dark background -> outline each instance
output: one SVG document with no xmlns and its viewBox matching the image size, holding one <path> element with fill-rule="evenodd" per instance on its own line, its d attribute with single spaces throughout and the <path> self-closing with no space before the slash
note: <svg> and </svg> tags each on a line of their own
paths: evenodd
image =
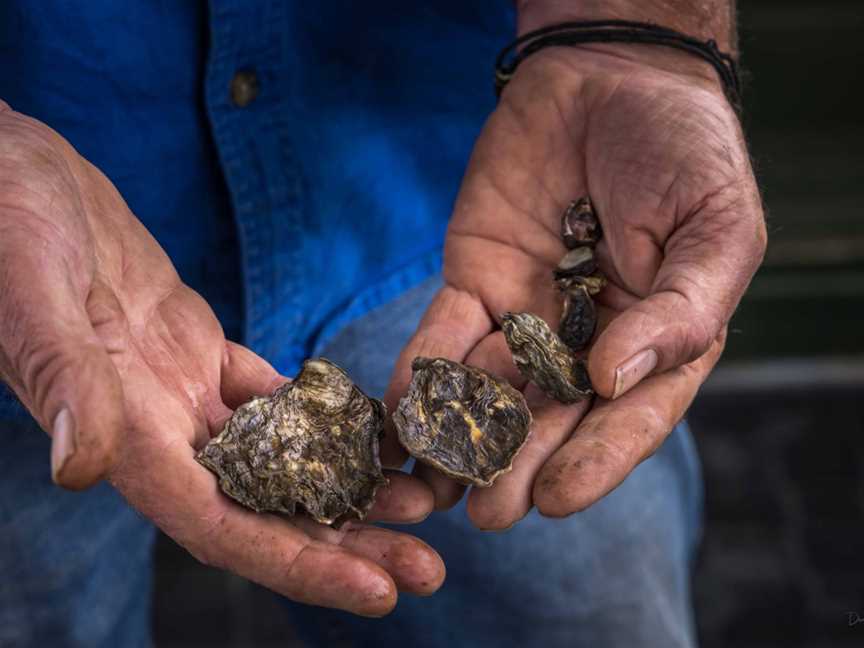
<svg viewBox="0 0 864 648">
<path fill-rule="evenodd" d="M 696 569 L 694 588 L 700 639 L 705 648 L 831 647 L 864 646 L 864 623 L 850 628 L 849 613 L 864 616 L 864 305 L 864 73 L 864 6 L 862 2 L 756 0 L 739 3 L 741 49 L 748 74 L 745 123 L 767 210 L 770 240 L 765 262 L 734 319 L 726 354 L 691 410 L 690 418 L 704 465 L 706 485 L 705 538 Z M 255 585 L 201 566 L 165 538 L 158 543 L 154 618 L 157 645 L 164 648 L 184 646 L 298 646 L 276 600 Z"/>
</svg>

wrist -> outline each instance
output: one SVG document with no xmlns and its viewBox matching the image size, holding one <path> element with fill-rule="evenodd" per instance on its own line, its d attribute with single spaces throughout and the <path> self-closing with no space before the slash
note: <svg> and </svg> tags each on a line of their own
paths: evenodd
<svg viewBox="0 0 864 648">
<path fill-rule="evenodd" d="M 569 21 L 603 20 L 616 19 L 653 23 L 667 27 L 702 40 L 714 39 L 721 50 L 735 54 L 736 50 L 734 16 L 734 0 L 706 0 L 697 3 L 690 0 L 516 0 L 518 15 L 518 34 L 521 35 L 548 25 Z"/>
<path fill-rule="evenodd" d="M 538 29 L 563 23 L 605 20 L 621 20 L 651 23 L 674 30 L 703 41 L 714 40 L 722 51 L 729 51 L 728 44 L 731 40 L 732 9 L 735 0 L 707 0 L 698 7 L 688 0 L 561 0 L 517 0 L 519 16 L 518 31 L 520 36 Z M 611 62 L 617 61 L 631 73 L 639 69 L 657 70 L 683 77 L 701 87 L 723 93 L 722 82 L 713 66 L 694 54 L 658 44 L 613 43 L 588 43 L 555 47 L 562 57 L 575 58 L 585 55 L 604 57 Z M 564 50 L 571 50 L 572 54 L 564 54 Z"/>
</svg>

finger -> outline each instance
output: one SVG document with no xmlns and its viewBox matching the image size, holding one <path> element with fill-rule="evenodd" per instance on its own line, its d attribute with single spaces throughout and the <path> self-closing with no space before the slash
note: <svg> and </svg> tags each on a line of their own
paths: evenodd
<svg viewBox="0 0 864 648">
<path fill-rule="evenodd" d="M 446 476 L 434 468 L 417 460 L 411 473 L 429 485 L 434 495 L 434 506 L 435 510 L 446 510 L 451 508 L 457 504 L 461 499 L 466 489 L 465 485 L 461 484 Z"/>
<path fill-rule="evenodd" d="M 386 398 L 389 406 L 395 406 L 395 402 L 406 390 L 411 378 L 411 364 L 415 357 L 440 357 L 461 361 L 478 342 L 492 330 L 493 323 L 481 302 L 474 296 L 446 285 L 436 295 L 420 322 L 417 330 L 401 353 L 395 366 Z"/>
<path fill-rule="evenodd" d="M 111 293 L 101 287 L 91 294 L 86 263 L 70 257 L 33 233 L 7 227 L 0 238 L 0 360 L 0 375 L 52 439 L 51 460 L 52 477 L 57 484 L 75 490 L 86 488 L 101 479 L 115 464 L 118 447 L 125 432 L 125 420 L 122 385 L 108 352 L 121 351 L 126 339 L 122 311 Z M 106 350 L 97 328 L 108 333 L 110 347 Z M 0 209 L 0 218 L 11 214 Z M 33 217 L 26 214 L 17 214 L 22 219 Z"/>
<path fill-rule="evenodd" d="M 442 584 L 446 573 L 443 561 L 431 547 L 421 540 L 407 534 L 366 525 L 350 523 L 338 530 L 316 523 L 308 518 L 298 518 L 296 525 L 312 538 L 340 546 L 377 564 L 391 576 L 399 590 L 422 596 L 427 596 L 435 592 Z"/>
<path fill-rule="evenodd" d="M 289 380 L 282 376 L 265 360 L 246 347 L 227 340 L 223 355 L 221 369 L 221 396 L 223 401 L 229 408 L 234 409 L 256 396 L 269 396 L 280 386 Z"/>
<path fill-rule="evenodd" d="M 527 381 L 517 368 L 513 361 L 512 356 L 502 331 L 495 331 L 481 340 L 471 351 L 465 360 L 465 364 L 483 369 L 496 376 L 505 380 L 518 389 L 522 389 Z"/>
<path fill-rule="evenodd" d="M 395 583 L 386 571 L 373 561 L 353 553 L 344 548 L 314 539 L 279 516 L 255 513 L 235 504 L 219 492 L 215 476 L 194 460 L 192 448 L 185 444 L 147 444 L 141 443 L 111 479 L 135 508 L 148 517 L 205 564 L 227 569 L 298 602 L 342 609 L 365 616 L 382 616 L 393 609 L 397 596 Z M 139 477 L 143 474 L 149 475 L 145 481 Z"/>
<path fill-rule="evenodd" d="M 720 336 L 703 357 L 672 370 L 647 379 L 636 388 L 614 401 L 599 401 L 577 428 L 572 437 L 552 456 L 539 473 L 533 489 L 533 501 L 543 515 L 561 517 L 583 510 L 618 486 L 637 465 L 655 451 L 682 417 L 722 351 L 724 336 Z"/>
<path fill-rule="evenodd" d="M 618 398 L 647 376 L 691 362 L 705 354 L 731 316 L 763 256 L 765 247 L 765 227 L 756 190 L 748 184 L 742 187 L 735 185 L 703 202 L 698 210 L 689 216 L 666 243 L 665 256 L 648 296 L 621 313 L 600 336 L 589 354 L 589 369 L 592 381 L 598 393 L 606 398 Z"/>
<path fill-rule="evenodd" d="M 405 394 L 412 375 L 411 364 L 416 356 L 441 357 L 461 362 L 478 341 L 492 330 L 493 323 L 481 302 L 470 294 L 445 286 L 436 295 L 420 322 L 417 330 L 399 356 L 385 397 L 385 402 L 390 412 L 395 411 L 399 399 Z M 400 445 L 392 425 L 388 425 L 381 447 L 382 462 L 388 466 L 401 466 L 407 455 Z"/>
<path fill-rule="evenodd" d="M 377 490 L 374 504 L 368 515 L 369 520 L 395 524 L 404 523 L 416 523 L 425 519 L 432 512 L 434 505 L 434 496 L 429 486 L 423 481 L 412 477 L 404 473 L 389 470 L 385 472 L 390 484 L 381 487 Z"/>
<path fill-rule="evenodd" d="M 532 491 L 535 477 L 549 458 L 560 448 L 590 405 L 590 401 L 568 406 L 548 398 L 534 385 L 530 384 L 526 389 L 525 395 L 533 416 L 532 431 L 525 445 L 516 457 L 511 471 L 500 476 L 490 488 L 474 488 L 468 496 L 467 507 L 468 515 L 474 525 L 483 530 L 506 530 L 527 515 L 533 505 Z"/>
<path fill-rule="evenodd" d="M 398 433 L 393 423 L 392 416 L 388 415 L 384 423 L 384 434 L 379 443 L 379 449 L 382 465 L 387 468 L 398 469 L 403 466 L 408 457 L 407 453 L 401 445 L 398 439 Z M 391 415 L 394 410 L 388 405 L 387 410 Z"/>
</svg>

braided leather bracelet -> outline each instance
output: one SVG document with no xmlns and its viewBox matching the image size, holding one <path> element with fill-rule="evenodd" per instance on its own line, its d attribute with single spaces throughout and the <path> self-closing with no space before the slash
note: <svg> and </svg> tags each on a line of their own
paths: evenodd
<svg viewBox="0 0 864 648">
<path fill-rule="evenodd" d="M 609 43 L 616 42 L 660 45 L 685 51 L 702 59 L 714 67 L 721 81 L 726 97 L 737 113 L 741 113 L 741 87 L 737 63 L 731 55 L 720 51 L 714 39 L 703 41 L 668 28 L 649 23 L 620 20 L 599 20 L 595 21 L 567 22 L 549 26 L 524 34 L 505 47 L 497 57 L 495 65 L 495 89 L 497 97 L 512 77 L 521 62 L 534 53 L 549 46 L 574 46 L 586 43 Z"/>
</svg>

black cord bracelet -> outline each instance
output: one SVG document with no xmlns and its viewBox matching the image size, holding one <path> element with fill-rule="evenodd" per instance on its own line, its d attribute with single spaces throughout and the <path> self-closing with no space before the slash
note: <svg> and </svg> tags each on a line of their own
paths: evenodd
<svg viewBox="0 0 864 648">
<path fill-rule="evenodd" d="M 495 65 L 495 89 L 497 97 L 512 77 L 520 63 L 533 53 L 550 46 L 572 46 L 588 43 L 610 43 L 614 42 L 661 45 L 685 51 L 702 59 L 714 67 L 722 83 L 726 97 L 737 113 L 741 113 L 741 89 L 737 63 L 731 55 L 720 51 L 715 40 L 702 41 L 671 29 L 650 23 L 621 20 L 596 20 L 598 21 L 566 22 L 549 26 L 524 34 L 505 47 L 497 57 Z M 521 45 L 521 50 L 510 56 Z"/>
</svg>

